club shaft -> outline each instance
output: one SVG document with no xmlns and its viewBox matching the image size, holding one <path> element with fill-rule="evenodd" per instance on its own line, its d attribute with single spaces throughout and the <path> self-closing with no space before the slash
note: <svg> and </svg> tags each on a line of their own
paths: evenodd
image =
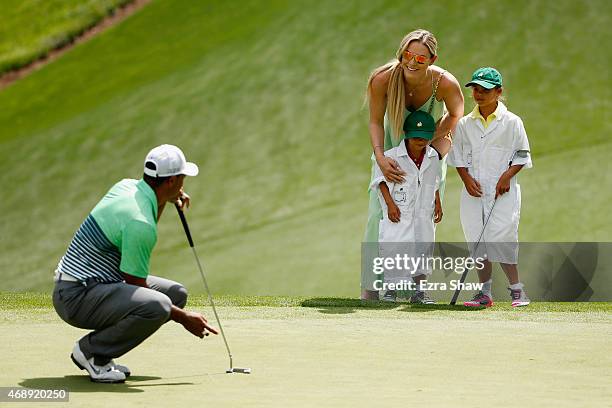
<svg viewBox="0 0 612 408">
<path fill-rule="evenodd" d="M 225 346 L 227 350 L 230 362 L 230 369 L 234 368 L 233 367 L 233 360 L 231 351 L 224 332 L 223 327 L 219 318 L 213 298 L 206 279 L 204 271 L 196 251 L 194 245 L 191 248 L 195 258 L 196 262 L 207 292 L 209 301 L 212 307 L 215 318 L 220 330 Z"/>
<path fill-rule="evenodd" d="M 469 271 L 467 268 L 462 274 L 460 278 L 460 283 L 456 288 L 450 303 L 451 305 L 455 305 L 461 290 L 461 287 L 465 280 Z M 496 203 L 497 198 L 496 198 L 490 211 L 486 219 L 482 229 L 479 237 L 475 245 L 473 252 L 475 254 L 478 247 L 484 234 L 485 230 L 490 218 Z"/>
<path fill-rule="evenodd" d="M 460 292 L 460 288 L 461 284 L 463 284 L 467 276 L 468 270 L 467 268 L 462 274 L 460 278 L 460 283 L 457 288 L 456 288 L 450 303 L 451 305 L 455 305 Z"/>
<path fill-rule="evenodd" d="M 185 216 L 179 205 L 175 202 L 175 207 L 180 219 L 190 246 L 194 255 L 195 259 L 207 293 L 209 301 L 212 307 L 214 315 L 222 335 L 223 340 L 228 354 L 230 365 L 230 371 L 233 367 L 233 360 L 231 351 L 215 306 L 213 298 L 206 279 L 204 271 L 196 251 L 187 221 Z"/>
</svg>

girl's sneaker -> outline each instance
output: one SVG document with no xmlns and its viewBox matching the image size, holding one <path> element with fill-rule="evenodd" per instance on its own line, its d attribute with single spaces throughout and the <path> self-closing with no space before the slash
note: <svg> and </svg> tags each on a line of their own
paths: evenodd
<svg viewBox="0 0 612 408">
<path fill-rule="evenodd" d="M 512 289 L 509 287 L 510 292 L 512 300 L 512 306 L 515 307 L 519 307 L 526 306 L 530 304 L 530 299 L 528 298 L 524 289 Z"/>
<path fill-rule="evenodd" d="M 485 294 L 481 291 L 477 292 L 474 297 L 469 301 L 464 302 L 464 306 L 473 307 L 489 307 L 493 306 L 493 302 L 490 296 L 489 296 Z"/>
</svg>

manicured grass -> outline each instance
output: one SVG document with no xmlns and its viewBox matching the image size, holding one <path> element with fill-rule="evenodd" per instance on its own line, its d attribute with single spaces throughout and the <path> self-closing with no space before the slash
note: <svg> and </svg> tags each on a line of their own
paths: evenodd
<svg viewBox="0 0 612 408">
<path fill-rule="evenodd" d="M 585 304 L 553 305 L 537 304 L 518 310 L 507 310 L 506 305 L 482 311 L 465 312 L 401 306 L 392 309 L 359 307 L 359 301 L 348 299 L 289 299 L 295 307 L 275 307 L 286 303 L 287 298 L 237 298 L 223 297 L 219 311 L 232 351 L 235 366 L 252 368 L 252 375 L 226 374 L 228 360 L 221 336 L 215 336 L 200 340 L 187 333 L 180 325 L 170 322 L 139 346 L 116 361 L 131 367 L 132 375 L 125 384 L 109 385 L 92 383 L 68 358 L 74 342 L 88 332 L 67 325 L 49 308 L 0 309 L 0 354 L 3 358 L 0 382 L 3 386 L 15 386 L 33 389 L 69 389 L 71 407 L 146 406 L 153 407 L 207 404 L 216 407 L 281 407 L 351 407 L 376 404 L 439 407 L 467 407 L 484 394 L 489 405 L 494 407 L 547 406 L 566 408 L 606 406 L 611 396 L 609 389 L 611 357 L 609 339 L 612 334 L 612 315 L 609 304 L 594 312 L 588 309 L 601 305 Z M 476 382 L 468 373 L 476 365 L 487 377 Z M 213 321 L 211 309 L 192 306 Z M 242 307 L 254 302 L 273 306 Z M 296 307 L 308 301 L 314 307 Z"/>
<path fill-rule="evenodd" d="M 593 41 L 579 41 L 586 27 L 595 32 L 590 38 L 605 36 L 609 22 L 608 3 L 603 0 L 581 3 L 564 0 L 548 4 L 524 1 L 481 2 L 465 1 L 401 3 L 383 0 L 347 2 L 324 0 L 315 2 L 297 1 L 180 2 L 168 0 L 153 2 L 131 18 L 0 93 L 0 181 L 5 187 L 0 205 L 0 268 L 3 272 L 3 290 L 50 291 L 52 271 L 82 220 L 111 185 L 125 177 L 140 178 L 142 158 L 151 147 L 163 143 L 177 143 L 200 166 L 201 175 L 185 182 L 194 204 L 187 214 L 197 247 L 216 293 L 239 295 L 359 296 L 360 246 L 366 218 L 370 150 L 367 131 L 367 111 L 360 106 L 368 71 L 391 58 L 404 33 L 420 26 L 436 32 L 440 45 L 439 63 L 464 83 L 476 66 L 493 65 L 503 72 L 509 107 L 525 121 L 533 152 L 534 168 L 520 174 L 523 194 L 520 234 L 522 241 L 611 241 L 607 206 L 612 198 L 611 173 L 605 171 L 611 126 L 605 115 L 610 109 L 609 89 L 601 75 L 579 74 L 575 61 L 590 72 L 606 72 L 611 51 Z M 195 293 L 202 287 L 175 212 L 169 207 L 159 223 L 159 240 L 152 261 L 152 273 L 180 281 Z M 463 241 L 458 214 L 460 183 L 450 168 L 443 221 L 437 229 L 438 241 Z M 487 45 L 474 41 L 486 37 Z"/>
<path fill-rule="evenodd" d="M 435 311 L 473 311 L 477 310 L 489 313 L 500 311 L 516 310 L 522 312 L 541 313 L 557 312 L 590 313 L 595 312 L 612 313 L 612 302 L 533 302 L 529 307 L 514 309 L 509 302 L 496 302 L 495 307 L 487 309 L 466 308 L 460 305 L 452 306 L 440 303 L 435 305 L 413 305 L 406 302 L 393 303 L 380 301 L 366 301 L 350 298 L 320 297 L 259 296 L 242 296 L 222 295 L 213 297 L 215 305 L 223 307 L 294 307 L 342 309 L 379 309 L 386 310 L 395 309 L 404 310 L 409 309 Z M 50 293 L 30 292 L 0 292 L 0 302 L 2 310 L 43 309 L 53 307 Z M 188 301 L 188 307 L 205 307 L 210 305 L 207 295 L 191 295 Z"/>
<path fill-rule="evenodd" d="M 47 0 L 43 1 L 29 0 L 3 0 L 0 16 L 0 73 L 24 66 L 46 54 L 51 50 L 69 43 L 86 29 L 91 27 L 111 13 L 119 6 L 130 2 L 132 0 Z"/>
</svg>

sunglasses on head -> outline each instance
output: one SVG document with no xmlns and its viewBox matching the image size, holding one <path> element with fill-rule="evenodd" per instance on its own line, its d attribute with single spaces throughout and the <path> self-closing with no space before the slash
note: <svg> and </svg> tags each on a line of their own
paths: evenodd
<svg viewBox="0 0 612 408">
<path fill-rule="evenodd" d="M 407 50 L 403 52 L 403 58 L 406 63 L 410 61 L 413 57 L 417 63 L 422 64 L 426 63 L 429 59 L 429 57 L 417 54 L 414 54 Z"/>
</svg>

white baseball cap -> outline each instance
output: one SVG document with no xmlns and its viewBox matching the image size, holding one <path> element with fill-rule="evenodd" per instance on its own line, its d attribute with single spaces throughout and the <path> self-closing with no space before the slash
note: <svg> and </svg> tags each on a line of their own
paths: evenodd
<svg viewBox="0 0 612 408">
<path fill-rule="evenodd" d="M 196 176 L 199 172 L 198 165 L 187 161 L 181 149 L 173 145 L 165 144 L 153 148 L 147 155 L 144 164 L 144 174 L 153 177 L 166 177 L 178 175 Z"/>
</svg>

